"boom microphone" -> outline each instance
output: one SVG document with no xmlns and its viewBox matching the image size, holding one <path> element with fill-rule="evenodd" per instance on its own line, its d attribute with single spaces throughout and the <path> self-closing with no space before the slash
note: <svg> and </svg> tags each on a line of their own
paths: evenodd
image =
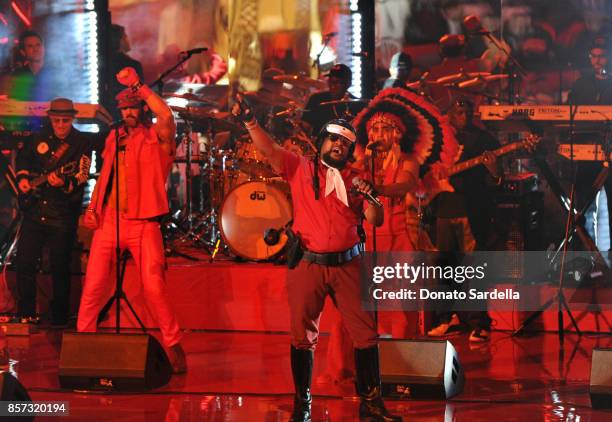
<svg viewBox="0 0 612 422">
<path fill-rule="evenodd" d="M 196 48 L 184 51 L 182 51 L 178 54 L 183 55 L 189 55 L 198 54 L 208 50 L 208 48 L 204 47 L 199 47 L 201 48 Z"/>
</svg>

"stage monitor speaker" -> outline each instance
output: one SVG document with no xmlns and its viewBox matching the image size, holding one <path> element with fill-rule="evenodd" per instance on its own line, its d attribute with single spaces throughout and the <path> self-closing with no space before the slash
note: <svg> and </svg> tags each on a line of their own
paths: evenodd
<svg viewBox="0 0 612 422">
<path fill-rule="evenodd" d="M 27 391 L 19 381 L 11 373 L 4 371 L 0 371 L 0 401 L 32 401 Z"/>
<path fill-rule="evenodd" d="M 31 402 L 31 399 L 25 387 L 11 373 L 4 371 L 0 371 L 0 401 L 7 402 Z M 0 418 L 2 421 L 17 421 L 26 422 L 35 420 L 35 416 L 27 416 L 11 417 L 5 416 Z"/>
<path fill-rule="evenodd" d="M 455 349 L 451 343 L 446 341 L 408 340 L 392 340 L 379 342 L 380 354 L 380 368 L 382 384 L 382 394 L 388 397 L 403 398 L 448 399 L 460 393 L 463 389 L 465 379 L 464 372 Z"/>
<path fill-rule="evenodd" d="M 61 347 L 59 370 L 59 379 L 61 387 L 70 389 L 111 390 L 120 390 L 131 391 L 156 388 L 167 384 L 172 374 L 172 368 L 167 356 L 159 342 L 152 336 L 145 334 L 84 333 L 64 333 Z"/>
<path fill-rule="evenodd" d="M 589 390 L 591 399 L 591 404 L 593 408 L 601 408 L 608 409 L 612 408 L 612 349 L 596 348 L 592 350 L 592 356 L 590 380 L 590 386 Z"/>
</svg>

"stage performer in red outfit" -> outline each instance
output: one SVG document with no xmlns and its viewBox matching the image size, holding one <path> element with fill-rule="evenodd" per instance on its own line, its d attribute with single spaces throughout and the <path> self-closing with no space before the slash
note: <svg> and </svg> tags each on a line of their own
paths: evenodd
<svg viewBox="0 0 612 422">
<path fill-rule="evenodd" d="M 435 249 L 427 234 L 420 228 L 419 211 L 414 195 L 421 188 L 420 173 L 434 163 L 438 166 L 450 167 L 459 155 L 459 146 L 455 138 L 453 129 L 438 109 L 422 97 L 407 90 L 392 88 L 381 91 L 357 116 L 354 122 L 359 144 L 356 150 L 357 163 L 368 173 L 368 178 L 371 179 L 371 162 L 374 156 L 375 164 L 375 189 L 384 205 L 384 225 L 377 229 L 377 251 L 419 251 Z M 369 250 L 371 249 L 372 239 L 371 227 L 366 226 Z"/>
<path fill-rule="evenodd" d="M 157 321 L 175 373 L 186 372 L 185 354 L 180 344 L 181 334 L 176 316 L 167 299 L 164 269 L 165 265 L 164 248 L 158 218 L 169 211 L 165 185 L 175 154 L 175 138 L 176 126 L 170 109 L 163 100 L 147 86 L 142 84 L 133 68 L 127 66 L 117 74 L 117 80 L 128 88 L 121 92 L 116 97 L 124 125 L 116 129 L 119 133 L 119 161 L 115 163 L 116 134 L 114 129 L 108 136 L 102 156 L 104 163 L 84 219 L 85 225 L 95 230 L 83 290 L 77 324 L 78 332 L 95 331 L 98 314 L 112 293 L 115 286 L 111 281 L 116 242 L 116 209 L 119 208 L 120 247 L 130 251 L 139 272 L 148 306 Z M 117 164 L 119 168 L 119 204 L 116 199 L 116 184 L 113 177 Z M 158 121 L 154 125 L 145 117 L 149 109 L 156 117 Z"/>
<path fill-rule="evenodd" d="M 356 388 L 361 400 L 359 417 L 368 417 L 378 421 L 398 421 L 402 418 L 388 414 L 381 397 L 377 339 L 374 315 L 362 309 L 359 279 L 363 248 L 358 230 L 362 213 L 370 223 L 380 225 L 382 221 L 382 209 L 370 205 L 363 211 L 363 196 L 351 190 L 353 184 L 360 193 L 372 193 L 372 186 L 359 177 L 359 172 L 346 167 L 356 142 L 355 130 L 345 120 L 333 120 L 324 125 L 318 137 L 319 154 L 314 161 L 288 151 L 278 145 L 256 122 L 248 105 L 239 101 L 233 107 L 233 114 L 242 119 L 256 147 L 269 161 L 272 166 L 290 185 L 294 207 L 293 230 L 296 242 L 290 241 L 288 256 L 289 266 L 286 283 L 291 317 L 291 364 L 296 394 L 294 402 L 292 421 L 311 421 L 311 382 L 314 351 L 318 340 L 320 315 L 327 295 L 331 295 L 354 344 L 357 377 Z M 300 245 L 301 254 L 294 254 L 296 244 Z"/>
<path fill-rule="evenodd" d="M 436 250 L 426 231 L 422 228 L 414 193 L 423 188 L 419 178 L 420 170 L 433 164 L 444 167 L 450 167 L 459 155 L 459 147 L 452 127 L 438 109 L 420 96 L 404 89 L 392 88 L 381 91 L 354 119 L 358 142 L 355 155 L 358 159 L 354 165 L 368 174 L 367 178 L 371 180 L 371 161 L 375 160 L 375 188 L 384 207 L 384 224 L 376 229 L 377 252 L 392 252 L 431 251 Z M 345 362 L 351 351 L 347 344 L 344 326 L 341 322 L 332 329 L 327 355 L 328 376 L 339 381 L 351 375 L 348 366 L 340 366 L 336 362 Z M 418 312 L 392 312 L 391 317 L 391 331 L 393 338 L 409 338 L 418 335 Z M 366 250 L 373 251 L 373 226 L 364 223 L 367 239 Z"/>
</svg>

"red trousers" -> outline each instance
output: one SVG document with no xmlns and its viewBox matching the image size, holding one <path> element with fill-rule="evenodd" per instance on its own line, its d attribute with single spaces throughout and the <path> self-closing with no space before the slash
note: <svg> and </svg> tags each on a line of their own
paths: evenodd
<svg viewBox="0 0 612 422">
<path fill-rule="evenodd" d="M 312 263 L 302 260 L 295 269 L 287 271 L 287 288 L 290 311 L 292 344 L 295 348 L 314 350 L 318 340 L 320 316 L 324 305 L 325 299 L 328 294 L 332 297 L 355 348 L 367 348 L 377 344 L 377 334 L 373 312 L 364 311 L 361 303 L 360 294 L 360 259 L 356 258 L 348 263 L 338 266 L 326 266 Z"/>
<path fill-rule="evenodd" d="M 180 343 L 181 333 L 176 316 L 167 299 L 165 275 L 165 260 L 163 242 L 158 222 L 149 220 L 129 220 L 120 216 L 120 248 L 129 250 L 133 257 L 142 283 L 148 310 L 155 319 L 161 331 L 163 343 L 168 347 Z M 116 237 L 115 218 L 115 210 L 106 208 L 101 219 L 100 227 L 94 233 L 78 315 L 77 328 L 79 332 L 95 332 L 98 315 L 101 309 L 112 295 L 115 289 L 113 265 L 115 256 Z"/>
</svg>

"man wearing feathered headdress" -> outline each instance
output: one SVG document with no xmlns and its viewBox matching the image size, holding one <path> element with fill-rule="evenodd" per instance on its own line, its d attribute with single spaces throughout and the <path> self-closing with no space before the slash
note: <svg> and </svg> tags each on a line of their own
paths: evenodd
<svg viewBox="0 0 612 422">
<path fill-rule="evenodd" d="M 381 91 L 362 112 L 358 114 L 354 122 L 359 144 L 356 153 L 359 162 L 367 169 L 371 169 L 371 160 L 374 159 L 375 175 L 374 179 L 375 189 L 382 198 L 386 214 L 383 227 L 376 230 L 378 250 L 395 251 L 431 250 L 433 247 L 426 233 L 419 229 L 417 194 L 432 188 L 436 181 L 435 177 L 427 176 L 422 182 L 421 177 L 428 169 L 430 175 L 452 165 L 458 157 L 459 147 L 452 128 L 436 107 L 425 101 L 423 97 L 403 89 L 394 88 Z"/>
</svg>

